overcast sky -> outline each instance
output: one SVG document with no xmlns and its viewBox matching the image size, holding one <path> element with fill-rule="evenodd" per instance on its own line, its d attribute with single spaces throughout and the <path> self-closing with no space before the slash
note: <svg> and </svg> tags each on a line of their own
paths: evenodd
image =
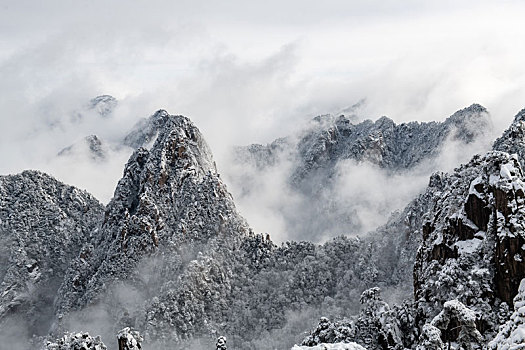
<svg viewBox="0 0 525 350">
<path fill-rule="evenodd" d="M 522 1 L 369 1 L 311 1 L 307 0 L 223 1 L 52 1 L 0 0 L 0 173 L 5 174 L 36 167 L 53 173 L 49 158 L 64 147 L 88 134 L 96 134 L 107 139 L 117 138 L 134 122 L 160 108 L 192 118 L 204 133 L 219 159 L 228 145 L 270 141 L 289 132 L 316 114 L 336 112 L 366 97 L 367 103 L 363 113 L 372 120 L 384 114 L 399 122 L 411 120 L 442 120 L 457 110 L 476 102 L 486 106 L 500 129 L 506 127 L 513 115 L 525 106 L 525 32 L 523 21 L 525 6 Z M 82 108 L 90 98 L 102 94 L 111 94 L 122 102 L 112 122 L 73 124 L 68 122 L 72 111 Z M 64 180 L 76 183 L 71 177 Z"/>
</svg>

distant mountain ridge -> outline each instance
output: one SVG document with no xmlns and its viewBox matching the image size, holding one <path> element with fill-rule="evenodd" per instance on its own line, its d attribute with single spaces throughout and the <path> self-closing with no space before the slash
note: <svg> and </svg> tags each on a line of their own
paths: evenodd
<svg viewBox="0 0 525 350">
<path fill-rule="evenodd" d="M 376 174 L 381 174 L 381 180 L 424 172 L 426 178 L 434 171 L 441 170 L 440 157 L 446 158 L 448 153 L 462 153 L 462 158 L 466 160 L 477 151 L 490 149 L 488 140 L 492 133 L 492 123 L 486 109 L 478 104 L 474 104 L 455 113 L 444 121 L 423 123 L 414 122 L 398 124 L 384 116 L 373 122 L 369 119 L 355 125 L 347 116 L 317 116 L 306 130 L 295 135 L 278 139 L 267 145 L 253 145 L 235 148 L 231 155 L 234 171 L 227 171 L 225 175 L 235 191 L 238 202 L 257 201 L 257 186 L 271 186 L 275 172 L 283 177 L 283 185 L 292 199 L 278 208 L 278 215 L 289 238 L 317 241 L 349 232 L 363 234 L 379 225 L 372 226 L 372 219 L 360 216 L 358 204 L 344 200 L 345 183 L 354 182 L 352 170 L 360 167 Z M 386 218 L 397 207 L 368 198 L 360 198 L 371 210 L 370 216 Z"/>
<path fill-rule="evenodd" d="M 398 124 L 386 117 L 382 117 L 374 122 L 368 120 L 355 124 L 344 115 L 337 117 L 326 115 L 314 118 L 312 127 L 294 144 L 290 137 L 279 139 L 268 145 L 252 145 L 245 147 L 240 147 L 235 150 L 243 161 L 253 161 L 259 168 L 275 162 L 275 158 L 284 145 L 288 147 L 296 147 L 300 157 L 299 164 L 292 177 L 295 182 L 299 182 L 318 168 L 332 168 L 334 162 L 343 159 L 354 159 L 358 161 L 369 161 L 381 167 L 393 170 L 407 169 L 413 167 L 422 161 L 437 155 L 446 138 L 450 137 L 455 140 L 459 140 L 465 143 L 473 142 L 477 137 L 490 131 L 492 127 L 487 110 L 479 104 L 474 104 L 468 107 L 458 111 L 449 117 L 443 122 L 432 122 L 424 123 L 414 122 Z"/>
</svg>

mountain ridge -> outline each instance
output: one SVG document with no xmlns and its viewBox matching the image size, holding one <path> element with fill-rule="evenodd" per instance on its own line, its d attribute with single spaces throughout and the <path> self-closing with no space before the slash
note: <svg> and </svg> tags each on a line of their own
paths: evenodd
<svg viewBox="0 0 525 350">
<path fill-rule="evenodd" d="M 430 177 L 427 189 L 402 210 L 393 214 L 387 224 L 362 237 L 338 237 L 319 245 L 307 242 L 290 242 L 277 246 L 266 236 L 254 233 L 237 211 L 232 197 L 218 174 L 209 148 L 196 126 L 187 118 L 159 110 L 153 116 L 163 123 L 151 148 L 137 148 L 127 163 L 112 200 L 106 207 L 94 204 L 95 211 L 85 239 L 63 262 L 68 266 L 54 302 L 51 331 L 55 336 L 80 324 L 107 337 L 128 326 L 141 330 L 146 342 L 159 349 L 179 346 L 212 346 L 217 335 L 226 335 L 234 349 L 264 349 L 301 343 L 301 335 L 295 332 L 306 327 L 319 314 L 347 320 L 335 326 L 324 320 L 313 334 L 327 330 L 344 332 L 334 339 L 354 341 L 371 349 L 402 346 L 413 348 L 428 340 L 433 330 L 445 338 L 455 340 L 458 334 L 442 324 L 455 325 L 447 312 L 477 312 L 491 308 L 488 324 L 476 322 L 487 342 L 495 335 L 501 319 L 508 317 L 509 311 L 498 311 L 503 302 L 509 302 L 518 292 L 521 266 L 518 260 L 515 276 L 504 277 L 505 271 L 487 264 L 488 274 L 479 275 L 480 292 L 474 291 L 476 303 L 463 294 L 460 304 L 449 303 L 450 298 L 458 297 L 458 289 L 431 279 L 437 271 L 464 254 L 469 259 L 480 250 L 461 246 L 465 240 L 486 240 L 487 248 L 495 238 L 491 232 L 520 232 L 512 228 L 522 221 L 519 187 L 512 185 L 523 177 L 518 158 L 498 151 L 475 157 L 449 174 L 437 172 Z M 415 262 L 414 292 L 417 300 L 390 308 L 382 299 L 377 286 L 390 293 L 398 293 L 411 283 L 409 267 Z M 509 266 L 518 250 L 505 255 L 497 246 L 494 253 L 498 261 Z M 496 198 L 492 214 L 495 231 L 483 227 L 492 198 Z M 493 293 L 499 287 L 486 289 L 496 280 L 510 287 L 509 291 Z M 505 141 L 508 146 L 521 140 L 518 133 Z M 468 219 L 459 224 L 457 211 L 465 211 Z M 520 243 L 507 243 L 503 237 L 501 247 L 519 247 Z M 88 322 L 91 315 L 97 315 L 98 329 Z M 436 235 L 449 237 L 445 247 Z M 32 264 L 25 269 L 35 271 Z M 301 321 L 289 317 L 296 314 Z"/>
</svg>

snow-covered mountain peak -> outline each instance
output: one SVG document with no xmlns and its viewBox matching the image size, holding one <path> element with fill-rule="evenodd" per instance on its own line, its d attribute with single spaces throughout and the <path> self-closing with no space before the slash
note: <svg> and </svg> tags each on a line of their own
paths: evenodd
<svg viewBox="0 0 525 350">
<path fill-rule="evenodd" d="M 150 147 L 155 140 L 158 133 L 162 130 L 169 119 L 175 117 L 170 115 L 166 110 L 161 109 L 158 110 L 148 118 L 143 118 L 135 124 L 130 132 L 126 135 L 122 141 L 123 144 L 132 148 L 136 149 L 140 147 Z"/>
<path fill-rule="evenodd" d="M 96 111 L 101 117 L 108 117 L 114 110 L 118 104 L 118 100 L 110 95 L 100 95 L 90 100 L 88 107 L 88 109 Z"/>
<path fill-rule="evenodd" d="M 189 118 L 182 116 L 174 116 L 170 115 L 165 111 L 159 111 L 154 116 L 163 121 L 163 126 L 151 151 L 154 156 L 160 158 L 160 168 L 164 171 L 169 167 L 182 168 L 188 171 L 192 168 L 196 173 L 205 174 L 209 172 L 216 173 L 215 165 L 209 148 L 198 128 L 193 124 Z"/>
<path fill-rule="evenodd" d="M 73 262 L 62 285 L 57 307 L 57 314 L 67 314 L 73 310 L 92 304 L 107 297 L 118 298 L 111 287 L 119 281 L 127 281 L 132 289 L 139 288 L 141 278 L 138 266 L 156 258 L 156 267 L 150 277 L 166 282 L 176 280 L 189 263 L 215 246 L 206 246 L 211 241 L 242 237 L 248 230 L 246 222 L 236 211 L 232 198 L 216 171 L 210 150 L 198 128 L 185 116 L 174 116 L 162 110 L 155 113 L 149 120 L 158 123 L 158 135 L 150 150 L 142 147 L 134 152 L 125 166 L 124 174 L 118 184 L 113 198 L 107 206 L 96 244 L 86 246 L 85 252 Z M 151 286 L 136 293 L 161 294 L 160 286 Z M 120 321 L 126 326 L 125 320 L 111 320 L 115 325 Z M 116 305 L 117 310 L 124 306 Z"/>
</svg>

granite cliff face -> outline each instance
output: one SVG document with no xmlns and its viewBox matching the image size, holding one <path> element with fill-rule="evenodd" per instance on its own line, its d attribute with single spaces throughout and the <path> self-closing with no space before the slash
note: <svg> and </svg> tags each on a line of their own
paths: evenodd
<svg viewBox="0 0 525 350">
<path fill-rule="evenodd" d="M 439 312 L 446 301 L 456 299 L 475 312 L 477 328 L 488 341 L 498 330 L 498 326 L 507 315 L 507 310 L 512 307 L 513 298 L 517 295 L 520 283 L 525 276 L 525 238 L 523 234 L 525 185 L 520 156 L 523 140 L 521 129 L 523 110 L 515 118 L 512 124 L 494 144 L 495 150 L 483 156 L 476 156 L 468 163 L 458 168 L 451 174 L 442 174 L 437 177 L 444 190 L 435 192 L 431 200 L 432 206 L 425 216 L 423 228 L 423 242 L 419 249 L 414 268 L 414 291 L 418 312 L 417 316 L 422 321 L 431 319 Z M 442 330 L 445 338 L 453 339 L 459 335 L 453 329 L 455 324 L 450 324 L 449 329 Z M 501 150 L 510 151 L 512 155 Z"/>
<path fill-rule="evenodd" d="M 426 221 L 423 227 L 423 243 L 419 249 L 414 268 L 414 292 L 420 318 L 427 320 L 439 313 L 444 303 L 449 300 L 457 299 L 477 313 L 477 324 L 480 331 L 490 337 L 497 331 L 499 323 L 499 315 L 503 302 L 510 304 L 517 291 L 521 279 L 525 277 L 523 239 L 521 232 L 525 211 L 523 204 L 523 174 L 517 157 L 501 152 L 490 152 L 483 157 L 477 156 L 451 174 L 442 176 L 444 191 L 435 193 L 432 207 L 426 215 Z"/>
<path fill-rule="evenodd" d="M 356 341 L 366 346 L 367 339 L 387 338 L 388 330 L 392 330 L 395 343 L 371 345 L 371 349 L 385 349 L 398 346 L 421 349 L 445 349 L 447 342 L 457 349 L 480 349 L 484 348 L 507 349 L 522 343 L 524 338 L 519 332 L 523 325 L 521 286 L 525 277 L 523 230 L 524 214 L 524 177 L 519 157 L 522 141 L 520 112 L 508 130 L 494 144 L 494 150 L 482 156 L 477 155 L 450 173 L 438 172 L 432 175 L 427 189 L 401 213 L 393 215 L 388 224 L 375 232 L 371 239 L 376 250 L 399 252 L 385 259 L 391 262 L 398 261 L 389 269 L 378 269 L 378 271 L 403 271 L 403 267 L 413 266 L 414 282 L 414 301 L 406 305 L 406 309 L 395 306 L 390 312 L 386 309 L 374 315 L 360 317 L 376 325 L 365 332 L 366 338 L 361 340 L 363 320 L 350 318 L 318 326 L 304 342 L 308 342 L 323 332 L 333 336 L 319 339 L 315 344 L 325 341 Z M 386 245 L 381 245 L 382 237 L 388 237 Z M 511 316 L 504 328 L 498 327 Z M 514 154 L 498 151 L 502 149 L 518 154 Z M 397 236 L 398 242 L 390 241 Z M 399 280 L 407 281 L 406 275 Z M 319 333 L 319 327 L 326 330 Z"/>
</svg>

